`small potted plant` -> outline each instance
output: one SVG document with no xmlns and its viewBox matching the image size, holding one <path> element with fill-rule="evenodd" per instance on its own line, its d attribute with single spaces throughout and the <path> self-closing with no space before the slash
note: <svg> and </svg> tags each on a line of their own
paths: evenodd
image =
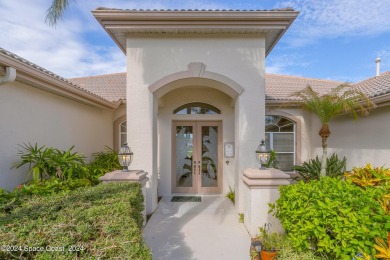
<svg viewBox="0 0 390 260">
<path fill-rule="evenodd" d="M 261 260 L 272 260 L 277 254 L 276 244 L 278 236 L 276 233 L 270 233 L 270 229 L 271 225 L 270 223 L 264 225 L 264 227 L 260 227 L 259 229 L 260 233 L 259 238 L 262 244 L 262 249 L 260 253 L 261 255 Z"/>
</svg>

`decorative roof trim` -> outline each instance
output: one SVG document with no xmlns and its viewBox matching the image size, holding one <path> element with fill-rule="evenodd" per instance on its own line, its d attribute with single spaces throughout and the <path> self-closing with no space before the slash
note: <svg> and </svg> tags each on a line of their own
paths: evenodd
<svg viewBox="0 0 390 260">
<path fill-rule="evenodd" d="M 20 82 L 25 83 L 44 90 L 91 106 L 112 110 L 116 109 L 118 105 L 82 88 L 66 79 L 43 68 L 35 64 L 24 59 L 17 55 L 2 48 L 0 48 L 0 65 L 13 67 L 17 70 L 16 80 Z"/>
<path fill-rule="evenodd" d="M 123 52 L 126 53 L 126 38 L 133 34 L 150 34 L 154 35 L 159 34 L 219 34 L 228 35 L 232 34 L 247 35 L 258 35 L 262 37 L 266 34 L 266 55 L 268 55 L 272 49 L 293 22 L 299 13 L 290 9 L 276 9 L 267 11 L 263 10 L 241 11 L 226 10 L 222 11 L 190 10 L 181 11 L 177 10 L 164 10 L 160 11 L 156 10 L 130 10 L 102 8 L 102 7 L 92 11 L 96 19 L 112 38 Z"/>
</svg>

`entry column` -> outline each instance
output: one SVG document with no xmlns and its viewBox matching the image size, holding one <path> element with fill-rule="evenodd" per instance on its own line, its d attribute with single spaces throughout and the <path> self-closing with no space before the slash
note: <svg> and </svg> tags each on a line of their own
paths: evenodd
<svg viewBox="0 0 390 260">
<path fill-rule="evenodd" d="M 128 54 L 127 87 L 127 140 L 134 153 L 133 161 L 130 167 L 136 170 L 141 169 L 148 173 L 149 182 L 146 185 L 146 213 L 150 214 L 157 208 L 157 187 L 158 183 L 157 176 L 157 104 L 157 98 L 149 91 L 148 86 L 145 82 L 143 75 L 142 68 L 138 63 L 136 55 L 134 56 Z"/>
<path fill-rule="evenodd" d="M 245 87 L 245 91 L 237 97 L 235 104 L 235 132 L 236 154 L 235 175 L 236 191 L 236 201 L 239 212 L 244 212 L 244 201 L 247 199 L 244 192 L 245 186 L 241 179 L 243 169 L 256 167 L 258 164 L 256 160 L 255 152 L 262 138 L 265 138 L 265 124 L 264 120 L 265 116 L 265 82 L 264 77 L 254 75 L 251 80 Z"/>
</svg>

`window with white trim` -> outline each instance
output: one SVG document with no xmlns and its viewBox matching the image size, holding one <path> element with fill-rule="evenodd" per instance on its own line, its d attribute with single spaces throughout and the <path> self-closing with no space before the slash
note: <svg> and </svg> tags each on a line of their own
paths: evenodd
<svg viewBox="0 0 390 260">
<path fill-rule="evenodd" d="M 119 150 L 126 142 L 127 144 L 127 121 L 124 121 L 120 124 L 119 129 Z"/>
<path fill-rule="evenodd" d="M 296 123 L 286 117 L 270 115 L 265 117 L 265 141 L 268 148 L 276 152 L 276 167 L 283 171 L 292 171 L 292 167 L 295 165 L 296 151 Z"/>
</svg>

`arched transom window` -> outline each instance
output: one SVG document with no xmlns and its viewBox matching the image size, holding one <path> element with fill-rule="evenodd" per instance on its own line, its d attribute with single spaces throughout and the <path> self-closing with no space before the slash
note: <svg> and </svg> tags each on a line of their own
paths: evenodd
<svg viewBox="0 0 390 260">
<path fill-rule="evenodd" d="M 265 130 L 266 144 L 268 148 L 276 152 L 276 167 L 284 171 L 292 171 L 292 168 L 295 164 L 295 157 L 296 151 L 295 140 L 296 124 L 289 119 L 281 116 L 276 116 L 270 115 L 265 117 Z"/>
<path fill-rule="evenodd" d="M 195 102 L 193 103 L 189 103 L 181 106 L 177 108 L 172 112 L 175 114 L 221 114 L 221 111 L 217 108 L 211 105 L 204 103 L 199 102 Z"/>
</svg>

